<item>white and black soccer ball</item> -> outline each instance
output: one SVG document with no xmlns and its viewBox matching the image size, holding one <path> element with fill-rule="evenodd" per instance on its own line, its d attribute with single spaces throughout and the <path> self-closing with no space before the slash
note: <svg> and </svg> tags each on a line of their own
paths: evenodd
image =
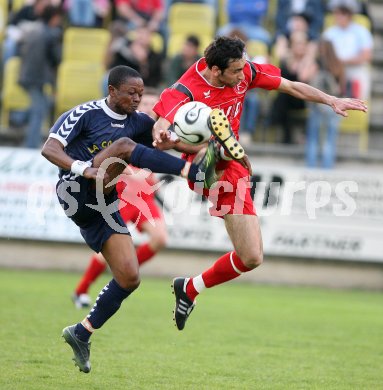
<svg viewBox="0 0 383 390">
<path fill-rule="evenodd" d="M 204 103 L 196 101 L 192 101 L 185 104 L 179 108 L 175 115 L 173 123 L 174 130 L 180 140 L 188 144 L 194 145 L 198 145 L 207 141 L 208 141 L 211 136 L 211 132 L 208 125 L 209 117 L 212 109 Z"/>
</svg>

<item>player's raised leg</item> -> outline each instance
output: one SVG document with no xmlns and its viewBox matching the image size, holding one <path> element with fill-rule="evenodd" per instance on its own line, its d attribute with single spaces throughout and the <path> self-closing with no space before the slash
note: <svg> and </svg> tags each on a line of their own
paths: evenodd
<svg viewBox="0 0 383 390">
<path fill-rule="evenodd" d="M 97 168 L 104 165 L 105 160 L 109 161 L 106 171 L 109 177 L 110 182 L 120 175 L 127 166 L 122 162 L 130 163 L 139 168 L 146 168 L 151 170 L 152 172 L 179 175 L 188 179 L 193 182 L 202 181 L 207 185 L 211 186 L 216 180 L 215 173 L 215 167 L 217 160 L 217 149 L 212 145 L 201 150 L 192 164 L 171 155 L 155 149 L 151 149 L 135 142 L 128 138 L 124 137 L 116 141 L 111 145 L 97 154 L 94 159 L 92 167 Z M 104 188 L 104 193 L 110 193 L 114 188 Z"/>
<path fill-rule="evenodd" d="M 219 109 L 213 109 L 210 114 L 210 119 L 208 123 L 211 131 L 214 136 L 218 142 L 222 145 L 226 152 L 231 158 L 235 160 L 239 160 L 243 158 L 245 154 L 244 150 L 236 138 L 235 135 L 227 118 L 223 111 Z"/>
<path fill-rule="evenodd" d="M 174 312 L 174 318 L 176 325 L 179 330 L 183 329 L 188 318 L 195 305 L 195 299 L 205 288 L 209 288 L 226 282 L 236 278 L 246 272 L 250 271 L 260 265 L 263 260 L 263 248 L 260 228 L 257 216 L 253 215 L 235 215 L 229 214 L 224 217 L 227 230 L 234 246 L 234 251 L 227 253 L 218 259 L 212 266 L 199 275 L 193 278 L 177 278 L 173 280 L 173 291 L 175 295 L 176 301 Z"/>
</svg>

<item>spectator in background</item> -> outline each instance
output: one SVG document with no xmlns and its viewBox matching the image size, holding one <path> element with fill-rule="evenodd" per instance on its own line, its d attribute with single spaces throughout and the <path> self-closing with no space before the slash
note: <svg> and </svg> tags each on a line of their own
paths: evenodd
<svg viewBox="0 0 383 390">
<path fill-rule="evenodd" d="M 276 26 L 274 49 L 276 58 L 279 60 L 285 57 L 288 50 L 288 41 L 291 34 L 297 31 L 304 32 L 308 37 L 309 42 L 308 49 L 308 56 L 311 57 L 316 55 L 317 42 L 322 31 L 325 11 L 325 6 L 323 0 L 278 0 L 276 16 L 275 22 Z"/>
<path fill-rule="evenodd" d="M 266 43 L 268 46 L 271 42 L 271 38 L 269 33 L 262 26 L 263 19 L 267 13 L 268 7 L 268 0 L 227 0 L 227 10 L 228 24 L 227 24 L 218 29 L 217 35 L 222 35 L 229 36 L 232 30 L 241 30 L 250 40 L 259 40 Z"/>
<path fill-rule="evenodd" d="M 64 6 L 66 10 L 68 17 L 69 24 L 73 26 L 86 27 L 102 27 L 104 19 L 108 14 L 110 10 L 111 5 L 109 0 L 64 0 Z"/>
<path fill-rule="evenodd" d="M 47 6 L 43 12 L 40 20 L 30 23 L 26 26 L 21 39 L 20 55 L 21 59 L 19 83 L 26 91 L 29 94 L 31 105 L 28 111 L 28 120 L 26 132 L 25 146 L 29 148 L 35 148 L 40 147 L 42 124 L 47 117 L 49 106 L 48 98 L 44 90 L 46 84 L 55 85 L 57 67 L 61 60 L 62 27 L 63 17 L 63 12 L 61 7 Z"/>
<path fill-rule="evenodd" d="M 200 58 L 199 51 L 200 42 L 198 38 L 193 35 L 189 35 L 186 39 L 181 49 L 180 53 L 174 56 L 170 61 L 167 71 L 167 82 L 168 86 L 172 85 L 176 81 L 177 81 L 188 68 Z"/>
<path fill-rule="evenodd" d="M 330 2 L 329 6 L 334 15 L 335 21 L 335 25 L 325 30 L 322 37 L 333 44 L 337 56 L 345 67 L 345 71 L 347 87 L 346 94 L 350 97 L 356 97 L 367 101 L 370 97 L 371 82 L 370 77 L 370 65 L 372 57 L 373 39 L 371 32 L 363 26 L 353 22 L 353 15 L 359 11 L 359 5 L 356 0 L 335 0 Z"/>
<path fill-rule="evenodd" d="M 307 52 L 309 43 L 307 35 L 301 32 L 294 32 L 290 37 L 289 51 L 287 57 L 282 59 L 280 63 L 281 73 L 282 77 L 295 81 L 307 83 L 311 80 L 315 71 L 315 57 L 307 58 Z M 278 124 L 282 127 L 283 135 L 282 142 L 286 144 L 290 144 L 294 142 L 292 130 L 293 123 L 291 111 L 304 110 L 306 106 L 304 101 L 288 94 L 280 93 L 279 92 L 271 107 L 271 120 L 272 124 Z"/>
<path fill-rule="evenodd" d="M 113 28 L 115 29 L 114 36 L 108 48 L 106 56 L 106 67 L 109 69 L 119 65 L 126 65 L 138 71 L 143 78 L 145 86 L 157 88 L 162 80 L 162 66 L 163 58 L 161 54 L 154 51 L 151 46 L 151 39 L 152 33 L 146 26 L 138 27 L 134 32 L 134 38 L 127 34 L 123 34 L 124 28 L 121 28 L 121 24 L 118 22 Z"/>
<path fill-rule="evenodd" d="M 51 0 L 35 0 L 33 4 L 29 4 L 25 5 L 19 9 L 16 13 L 11 16 L 7 27 L 5 32 L 5 36 L 3 44 L 3 65 L 10 58 L 19 54 L 18 47 L 22 34 L 22 25 L 29 22 L 33 22 L 39 19 L 47 6 L 51 4 Z"/>
<path fill-rule="evenodd" d="M 166 15 L 163 0 L 115 0 L 115 5 L 117 18 L 126 22 L 129 30 L 132 30 L 136 28 L 145 26 L 152 32 L 159 32 L 166 38 L 165 19 Z"/>
<path fill-rule="evenodd" d="M 336 159 L 336 147 L 339 122 L 340 118 L 333 111 L 330 107 L 326 106 L 308 103 L 307 135 L 306 142 L 306 164 L 309 168 L 318 166 L 318 150 L 321 149 L 319 166 L 329 169 L 333 167 Z M 330 95 L 337 96 L 343 96 L 345 87 L 345 77 L 343 65 L 336 55 L 333 46 L 330 41 L 320 40 L 318 50 L 318 56 L 314 74 L 309 82 L 310 85 L 320 89 Z"/>
</svg>

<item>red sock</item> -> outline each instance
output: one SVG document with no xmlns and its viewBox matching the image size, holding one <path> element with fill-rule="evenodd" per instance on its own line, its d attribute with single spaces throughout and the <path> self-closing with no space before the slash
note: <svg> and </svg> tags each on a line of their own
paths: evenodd
<svg viewBox="0 0 383 390">
<path fill-rule="evenodd" d="M 139 265 L 141 265 L 145 262 L 152 258 L 156 253 L 156 252 L 152 250 L 148 243 L 145 243 L 136 248 L 136 252 Z"/>
<path fill-rule="evenodd" d="M 225 254 L 214 263 L 213 266 L 208 269 L 202 273 L 202 278 L 204 287 L 208 288 L 224 283 L 233 279 L 241 275 L 242 273 L 250 271 L 251 269 L 245 266 L 242 261 L 234 251 Z M 195 297 L 199 294 L 193 283 L 193 279 L 190 279 L 186 287 L 186 292 L 189 298 L 194 301 Z"/>
<path fill-rule="evenodd" d="M 107 266 L 104 261 L 100 261 L 96 255 L 93 255 L 91 258 L 87 268 L 82 277 L 75 291 L 77 295 L 83 294 L 87 293 L 90 285 L 96 280 L 98 276 L 104 272 Z"/>
</svg>

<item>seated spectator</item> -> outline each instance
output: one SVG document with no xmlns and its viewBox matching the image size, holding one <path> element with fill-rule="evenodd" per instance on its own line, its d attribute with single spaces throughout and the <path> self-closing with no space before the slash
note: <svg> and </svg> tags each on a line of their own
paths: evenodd
<svg viewBox="0 0 383 390">
<path fill-rule="evenodd" d="M 341 61 L 345 67 L 345 71 L 347 87 L 347 96 L 368 100 L 370 96 L 371 83 L 370 66 L 372 58 L 373 40 L 371 32 L 363 26 L 352 21 L 353 14 L 359 12 L 359 5 L 356 0 L 335 0 L 330 2 L 329 6 L 334 15 L 335 21 L 335 25 L 325 30 L 323 34 L 324 39 L 330 41 L 333 45 L 337 56 Z"/>
<path fill-rule="evenodd" d="M 182 47 L 181 52 L 170 59 L 169 65 L 167 71 L 167 83 L 169 87 L 171 85 L 180 78 L 187 69 L 200 58 L 199 51 L 199 47 L 200 43 L 198 37 L 191 35 L 186 38 L 186 39 Z"/>
<path fill-rule="evenodd" d="M 84 27 L 102 27 L 104 19 L 106 18 L 110 10 L 110 4 L 109 0 L 65 0 L 64 4 L 68 17 L 69 24 L 73 26 Z"/>
<path fill-rule="evenodd" d="M 336 158 L 336 149 L 338 130 L 340 118 L 329 106 L 311 103 L 308 103 L 308 109 L 306 148 L 306 166 L 313 167 L 321 166 L 328 169 L 333 168 Z M 336 55 L 332 44 L 328 41 L 323 40 L 319 42 L 317 63 L 314 74 L 309 82 L 310 85 L 320 89 L 326 93 L 335 96 L 340 96 L 344 95 L 345 83 L 344 66 Z"/>
<path fill-rule="evenodd" d="M 162 0 L 115 0 L 116 15 L 118 19 L 122 20 L 127 23 L 127 26 L 129 30 L 145 26 L 152 32 L 159 32 L 166 38 L 165 19 L 166 14 L 165 11 L 165 6 Z"/>
<path fill-rule="evenodd" d="M 19 84 L 24 88 L 29 95 L 31 103 L 28 113 L 28 120 L 24 145 L 29 148 L 36 148 L 40 147 L 42 125 L 47 116 L 49 109 L 49 102 L 44 89 L 46 84 L 54 85 L 56 78 L 56 71 L 61 59 L 61 53 L 63 13 L 61 7 L 48 6 L 44 10 L 40 21 L 31 22 L 25 30 L 21 40 L 20 54 L 21 60 L 19 80 Z"/>
<path fill-rule="evenodd" d="M 276 36 L 281 35 L 288 37 L 291 32 L 295 30 L 294 25 L 293 17 L 297 15 L 303 15 L 309 22 L 307 34 L 309 40 L 318 40 L 322 31 L 325 9 L 323 2 L 319 0 L 278 0 L 276 16 Z"/>
<path fill-rule="evenodd" d="M 288 55 L 281 61 L 280 65 L 282 77 L 286 78 L 293 81 L 299 81 L 307 83 L 312 78 L 315 71 L 315 57 L 308 58 L 307 53 L 309 41 L 307 36 L 301 32 L 295 32 L 290 37 L 290 43 Z M 271 107 L 270 119 L 272 124 L 277 124 L 281 125 L 283 132 L 283 137 L 282 142 L 288 144 L 293 143 L 293 136 L 292 131 L 293 121 L 291 115 L 292 111 L 301 110 L 305 110 L 305 102 L 290 95 L 279 92 Z"/>
<path fill-rule="evenodd" d="M 228 23 L 220 28 L 217 33 L 219 35 L 224 35 L 229 36 L 232 30 L 241 30 L 249 39 L 262 41 L 268 45 L 271 43 L 271 38 L 269 33 L 262 27 L 263 17 L 267 14 L 268 4 L 268 0 L 227 0 L 227 11 Z"/>
<path fill-rule="evenodd" d="M 106 59 L 106 67 L 109 69 L 119 65 L 124 65 L 129 66 L 138 71 L 142 76 L 145 86 L 157 88 L 162 80 L 162 66 L 163 58 L 161 54 L 155 52 L 151 47 L 151 36 L 152 32 L 146 27 L 140 27 L 135 30 L 134 39 L 130 39 L 125 33 L 123 36 L 116 35 L 112 40 L 107 51 Z"/>
<path fill-rule="evenodd" d="M 316 0 L 307 0 L 303 1 L 289 0 L 278 0 L 278 3 L 275 22 L 276 28 L 274 47 L 274 52 L 277 59 L 280 60 L 285 57 L 288 50 L 288 41 L 291 34 L 298 31 L 303 32 L 308 36 L 309 43 L 308 48 L 308 56 L 311 57 L 316 55 L 317 42 L 320 36 L 322 30 L 325 11 L 325 8 L 322 1 Z"/>
</svg>

